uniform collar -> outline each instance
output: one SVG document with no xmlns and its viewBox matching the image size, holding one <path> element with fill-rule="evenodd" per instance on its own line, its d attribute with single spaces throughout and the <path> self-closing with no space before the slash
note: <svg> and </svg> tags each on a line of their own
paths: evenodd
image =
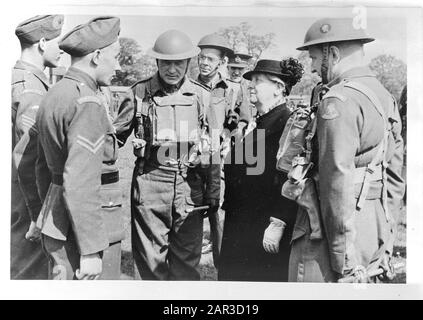
<svg viewBox="0 0 423 320">
<path fill-rule="evenodd" d="M 167 93 L 165 92 L 159 76 L 158 71 L 152 78 L 150 83 L 151 87 L 151 92 L 154 97 L 158 92 L 165 94 Z M 196 93 L 194 84 L 190 81 L 186 74 L 182 81 L 183 81 L 178 91 L 182 94 L 192 94 Z"/>
<path fill-rule="evenodd" d="M 36 66 L 28 62 L 22 60 L 18 60 L 15 65 L 14 69 L 24 70 L 33 74 L 41 81 L 43 82 L 43 83 L 47 88 L 50 87 L 49 81 L 43 71 Z"/>
<path fill-rule="evenodd" d="M 197 81 L 204 86 L 205 86 L 211 90 L 217 87 L 221 84 L 224 88 L 228 88 L 229 87 L 228 83 L 228 79 L 227 79 L 222 75 L 220 71 L 218 71 L 214 79 L 212 80 L 211 85 L 211 86 L 205 83 L 201 80 L 200 75 L 197 77 Z"/>
<path fill-rule="evenodd" d="M 348 70 L 343 73 L 339 76 L 328 83 L 328 86 L 331 87 L 341 82 L 342 80 L 347 79 L 357 78 L 366 77 L 375 77 L 375 74 L 371 71 L 369 67 L 365 66 L 361 66 L 359 67 L 355 67 Z"/>
<path fill-rule="evenodd" d="M 78 82 L 83 84 L 87 86 L 91 89 L 96 92 L 99 88 L 96 81 L 88 74 L 85 72 L 79 69 L 74 67 L 70 67 L 64 77 Z"/>
</svg>

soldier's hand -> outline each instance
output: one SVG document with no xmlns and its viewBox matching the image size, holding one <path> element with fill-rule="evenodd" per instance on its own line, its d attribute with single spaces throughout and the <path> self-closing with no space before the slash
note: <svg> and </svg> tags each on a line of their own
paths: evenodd
<svg viewBox="0 0 423 320">
<path fill-rule="evenodd" d="M 98 253 L 94 253 L 94 254 L 85 255 L 81 255 L 80 260 L 80 269 L 76 270 L 76 276 L 78 280 L 96 280 L 100 277 L 102 270 L 102 260 L 99 254 Z"/>
<path fill-rule="evenodd" d="M 366 268 L 360 265 L 357 265 L 353 270 L 353 275 L 355 278 L 354 283 L 367 283 L 368 281 L 368 277 Z"/>
<path fill-rule="evenodd" d="M 393 266 L 391 256 L 388 254 L 386 252 L 381 262 L 379 267 L 383 269 L 384 271 L 383 273 L 378 276 L 378 279 L 383 282 L 387 282 L 391 281 L 395 278 L 396 274 L 395 270 Z"/>
<path fill-rule="evenodd" d="M 41 237 L 41 229 L 40 229 L 36 226 L 36 222 L 32 221 L 27 232 L 25 235 L 26 240 L 33 241 L 31 242 L 36 242 L 40 241 Z"/>
<path fill-rule="evenodd" d="M 209 210 L 207 210 L 211 213 L 217 212 L 218 209 L 220 204 L 219 199 L 207 199 L 206 202 L 207 205 L 209 205 Z"/>
<path fill-rule="evenodd" d="M 279 244 L 283 235 L 284 230 L 286 225 L 282 220 L 272 217 L 271 216 L 269 225 L 266 229 L 264 233 L 263 240 L 263 247 L 266 252 L 275 254 L 279 252 Z"/>
</svg>

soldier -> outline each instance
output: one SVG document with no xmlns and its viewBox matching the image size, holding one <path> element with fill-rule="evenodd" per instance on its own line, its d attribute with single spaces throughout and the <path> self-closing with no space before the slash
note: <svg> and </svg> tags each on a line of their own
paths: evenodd
<svg viewBox="0 0 423 320">
<path fill-rule="evenodd" d="M 133 142 L 136 159 L 132 183 L 131 211 L 132 239 L 132 248 L 136 269 L 136 276 L 146 280 L 200 280 L 199 265 L 201 254 L 203 227 L 203 218 L 200 210 L 194 207 L 203 205 L 207 200 L 203 198 L 202 181 L 197 167 L 199 152 L 210 161 L 206 148 L 199 150 L 203 113 L 203 107 L 197 93 L 197 88 L 186 75 L 191 57 L 197 56 L 200 50 L 194 46 L 187 35 L 177 30 L 169 30 L 159 36 L 148 54 L 156 59 L 158 71 L 154 76 L 133 85 L 119 108 L 118 127 L 117 131 L 120 142 L 123 145 L 133 129 L 136 137 Z M 209 188 L 217 188 L 210 184 Z"/>
<path fill-rule="evenodd" d="M 41 227 L 43 246 L 49 257 L 50 265 L 49 275 L 51 279 L 80 279 L 84 280 L 107 279 L 115 279 L 119 277 L 120 254 L 120 242 L 122 235 L 120 194 L 117 189 L 118 173 L 115 165 L 116 155 L 114 144 L 114 130 L 102 100 L 98 96 L 99 86 L 108 86 L 116 70 L 121 70 L 118 61 L 120 50 L 118 38 L 120 30 L 120 19 L 115 17 L 97 17 L 84 24 L 78 26 L 65 35 L 58 46 L 71 56 L 71 66 L 65 76 L 48 92 L 40 106 L 37 118 L 40 140 L 40 163 L 44 154 L 51 178 L 49 185 L 49 175 L 40 167 L 39 176 L 40 194 L 46 198 L 37 225 Z"/>
<path fill-rule="evenodd" d="M 198 46 L 201 50 L 198 57 L 199 73 L 197 80 L 199 92 L 205 107 L 205 116 L 209 131 L 212 137 L 212 144 L 213 162 L 203 175 L 206 184 L 215 183 L 220 183 L 221 171 L 220 157 L 224 158 L 227 153 L 230 149 L 230 132 L 234 130 L 241 136 L 243 129 L 249 120 L 249 113 L 246 111 L 248 107 L 248 97 L 244 92 L 240 90 L 240 85 L 231 81 L 224 76 L 221 71 L 225 64 L 225 57 L 233 55 L 233 51 L 227 42 L 222 36 L 215 34 L 209 34 L 200 39 Z M 204 195 L 209 199 L 210 206 L 208 213 L 211 231 L 211 238 L 213 253 L 214 265 L 218 267 L 218 260 L 222 238 L 223 224 L 223 216 L 219 215 L 218 211 L 220 202 L 220 188 L 212 191 L 209 187 L 211 194 Z"/>
<path fill-rule="evenodd" d="M 232 56 L 229 57 L 228 66 L 229 74 L 232 81 L 240 84 L 240 88 L 244 97 L 249 97 L 249 81 L 242 77 L 244 73 L 248 70 L 249 64 L 250 59 L 251 60 L 252 56 L 248 54 L 235 52 Z M 250 104 L 249 107 L 250 114 L 249 115 L 250 119 L 252 119 L 256 116 L 257 110 L 255 109 L 253 104 Z"/>
<path fill-rule="evenodd" d="M 31 18 L 19 24 L 15 31 L 21 45 L 21 57 L 14 67 L 12 73 L 12 188 L 11 192 L 12 198 L 11 241 L 11 279 L 47 279 L 48 263 L 39 242 L 40 233 L 36 226 L 36 221 L 41 209 L 42 203 L 38 194 L 36 183 L 35 170 L 37 155 L 38 130 L 35 125 L 35 119 L 41 99 L 49 88 L 49 83 L 43 71 L 47 67 L 57 67 L 61 56 L 61 52 L 58 46 L 57 38 L 61 33 L 64 17 L 60 15 L 44 15 Z"/>
<path fill-rule="evenodd" d="M 334 281 L 340 278 L 352 275 L 359 281 L 368 281 L 367 272 L 381 267 L 385 270 L 384 277 L 389 279 L 392 271 L 389 265 L 393 244 L 393 216 L 404 191 L 404 183 L 401 175 L 403 144 L 401 136 L 401 123 L 395 101 L 364 63 L 364 55 L 363 44 L 373 41 L 365 32 L 348 19 L 335 19 L 327 18 L 316 21 L 307 31 L 304 43 L 298 50 L 308 50 L 312 61 L 312 70 L 318 73 L 329 90 L 323 97 L 317 112 L 318 167 L 321 216 L 327 239 L 327 256 L 322 249 L 323 241 L 312 237 L 313 226 L 306 228 L 305 236 L 294 241 L 291 257 L 290 281 Z M 303 227 L 309 224 L 305 216 Z"/>
</svg>

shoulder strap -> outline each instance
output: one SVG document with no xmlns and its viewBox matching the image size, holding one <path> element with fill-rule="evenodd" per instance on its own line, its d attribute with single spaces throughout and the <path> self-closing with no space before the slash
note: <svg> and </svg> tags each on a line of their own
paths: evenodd
<svg viewBox="0 0 423 320">
<path fill-rule="evenodd" d="M 352 81 L 345 81 L 344 86 L 358 91 L 368 98 L 369 100 L 383 119 L 384 129 L 384 137 L 378 146 L 378 150 L 372 160 L 367 166 L 367 169 L 364 176 L 361 191 L 357 203 L 357 208 L 360 209 L 363 207 L 368 191 L 370 184 L 368 176 L 372 174 L 377 168 L 377 163 L 381 158 L 382 166 L 383 196 L 383 206 L 387 220 L 390 220 L 387 203 L 387 182 L 386 169 L 387 165 L 385 157 L 386 157 L 386 149 L 388 145 L 389 132 L 388 128 L 387 117 L 381 104 L 380 100 L 371 88 L 363 84 Z"/>
<path fill-rule="evenodd" d="M 101 100 L 97 97 L 93 96 L 85 96 L 78 99 L 77 98 L 77 102 L 78 104 L 91 103 L 95 103 L 101 106 L 102 104 Z"/>
<path fill-rule="evenodd" d="M 344 84 L 345 87 L 348 87 L 355 90 L 360 92 L 367 97 L 374 106 L 378 112 L 384 120 L 385 126 L 386 124 L 386 116 L 381 103 L 379 99 L 375 93 L 367 86 L 357 82 L 350 81 L 346 81 Z"/>
</svg>

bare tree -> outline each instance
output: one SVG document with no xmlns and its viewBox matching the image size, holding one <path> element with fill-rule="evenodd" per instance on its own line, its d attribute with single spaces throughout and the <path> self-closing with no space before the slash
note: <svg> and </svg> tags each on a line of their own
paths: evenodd
<svg viewBox="0 0 423 320">
<path fill-rule="evenodd" d="M 274 46 L 274 42 L 275 33 L 267 33 L 263 35 L 254 34 L 252 31 L 252 26 L 247 22 L 243 22 L 236 26 L 232 26 L 220 29 L 219 34 L 225 37 L 228 41 L 234 51 L 245 51 L 253 57 L 253 62 L 259 60 L 262 54 L 265 50 L 270 48 Z"/>
</svg>

